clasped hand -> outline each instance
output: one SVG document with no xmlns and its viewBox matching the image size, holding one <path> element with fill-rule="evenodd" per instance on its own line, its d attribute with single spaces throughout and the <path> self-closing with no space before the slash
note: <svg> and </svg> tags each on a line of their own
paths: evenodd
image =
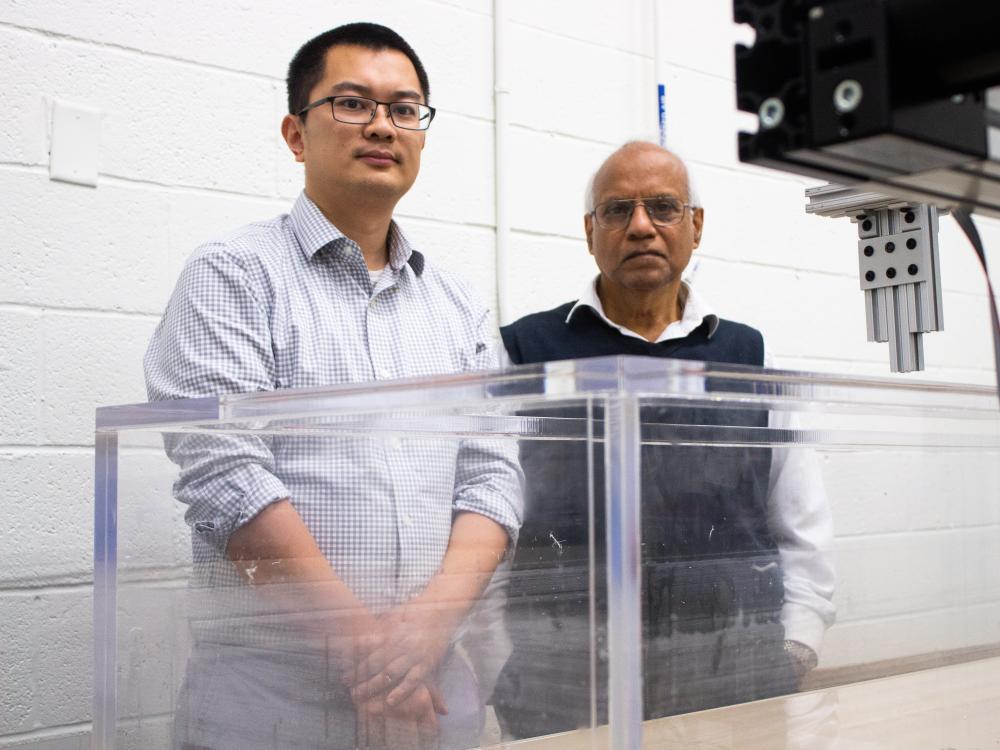
<svg viewBox="0 0 1000 750">
<path fill-rule="evenodd" d="M 374 632 L 360 640 L 355 664 L 344 676 L 344 684 L 348 687 L 357 710 L 360 746 L 376 748 L 436 748 L 438 734 L 437 715 L 447 714 L 447 708 L 436 684 L 436 673 L 447 651 L 455 627 L 453 619 L 443 606 L 413 600 L 391 610 L 377 619 Z"/>
</svg>

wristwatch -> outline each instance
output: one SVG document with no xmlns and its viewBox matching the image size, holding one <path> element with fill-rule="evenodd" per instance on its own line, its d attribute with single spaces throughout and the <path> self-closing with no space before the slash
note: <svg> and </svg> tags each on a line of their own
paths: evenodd
<svg viewBox="0 0 1000 750">
<path fill-rule="evenodd" d="M 785 640 L 783 646 L 785 653 L 789 656 L 798 675 L 800 677 L 817 666 L 818 660 L 817 654 L 809 647 L 802 643 L 794 640 Z"/>
</svg>

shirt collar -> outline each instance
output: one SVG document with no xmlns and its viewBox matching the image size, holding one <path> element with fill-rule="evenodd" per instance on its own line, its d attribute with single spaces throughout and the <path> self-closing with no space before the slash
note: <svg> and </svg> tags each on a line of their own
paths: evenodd
<svg viewBox="0 0 1000 750">
<path fill-rule="evenodd" d="M 303 254 L 310 260 L 319 252 L 328 248 L 335 251 L 350 247 L 360 251 L 356 244 L 327 219 L 313 201 L 302 190 L 289 214 L 291 226 Z M 393 220 L 390 224 L 388 235 L 389 261 L 388 265 L 397 273 L 408 262 L 418 276 L 422 274 L 424 265 L 423 255 L 414 249 L 397 223 Z"/>
<path fill-rule="evenodd" d="M 668 325 L 654 343 L 659 343 L 674 339 L 684 338 L 705 322 L 708 328 L 707 334 L 710 339 L 715 333 L 719 325 L 719 318 L 705 299 L 694 290 L 688 282 L 682 280 L 683 318 Z M 647 341 L 644 337 L 632 330 L 611 321 L 606 315 L 597 292 L 599 275 L 588 283 L 580 297 L 570 310 L 564 322 L 568 324 L 578 310 L 585 306 L 591 308 L 603 322 L 625 335 Z"/>
</svg>

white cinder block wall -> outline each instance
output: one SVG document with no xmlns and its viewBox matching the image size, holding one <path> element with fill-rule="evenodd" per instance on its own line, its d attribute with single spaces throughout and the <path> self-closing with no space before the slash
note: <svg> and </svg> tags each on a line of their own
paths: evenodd
<svg viewBox="0 0 1000 750">
<path fill-rule="evenodd" d="M 0 746 L 80 747 L 91 715 L 91 646 L 92 424 L 95 405 L 145 401 L 140 362 L 146 343 L 185 258 L 198 243 L 235 225 L 286 210 L 300 189 L 301 176 L 279 136 L 286 63 L 302 41 L 327 28 L 352 20 L 377 20 L 399 30 L 425 59 L 439 116 L 430 132 L 419 182 L 399 207 L 400 219 L 425 253 L 470 278 L 485 298 L 495 302 L 492 3 L 487 0 L 236 2 L 127 3 L 122 0 L 0 0 L 0 253 L 0 477 L 5 532 L 0 550 Z M 708 212 L 695 281 L 723 314 L 763 328 L 780 363 L 791 368 L 885 374 L 886 347 L 865 343 L 862 298 L 857 288 L 854 226 L 803 214 L 804 180 L 738 164 L 731 46 L 737 35 L 726 0 L 698 3 L 662 0 L 662 29 L 654 32 L 652 0 L 611 3 L 594 0 L 508 1 L 510 117 L 511 296 L 516 316 L 570 300 L 594 271 L 582 239 L 582 192 L 587 176 L 618 142 L 655 132 L 655 80 L 667 84 L 668 143 L 688 157 Z M 986 293 L 971 251 L 947 219 L 941 233 L 947 331 L 927 339 L 928 378 L 963 382 L 991 382 Z M 49 180 L 50 122 L 54 100 L 100 109 L 99 178 L 96 189 Z M 859 589 L 842 577 L 843 638 L 832 635 L 825 663 L 850 663 L 874 637 L 876 654 L 896 655 L 899 629 L 878 589 Z M 925 508 L 915 524 L 877 528 L 917 564 L 935 530 L 972 528 L 986 550 L 996 513 L 936 513 Z M 870 564 L 843 565 L 843 576 L 869 577 L 879 558 L 865 539 L 865 506 L 860 501 L 833 510 L 845 527 L 844 551 L 868 550 Z M 858 456 L 828 469 L 829 480 L 852 498 L 878 479 L 878 467 Z M 927 590 L 910 594 L 932 600 L 949 585 L 927 564 Z M 979 220 L 988 248 L 1000 247 L 1000 225 Z M 653 59 L 657 39 L 666 65 L 655 75 Z M 998 640 L 994 627 L 969 639 Z"/>
</svg>

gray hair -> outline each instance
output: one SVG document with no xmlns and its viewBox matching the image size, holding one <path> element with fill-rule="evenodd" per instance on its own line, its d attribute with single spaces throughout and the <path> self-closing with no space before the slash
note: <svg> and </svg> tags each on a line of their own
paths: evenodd
<svg viewBox="0 0 1000 750">
<path fill-rule="evenodd" d="M 676 157 L 683 167 L 687 185 L 688 201 L 695 208 L 703 207 L 694 179 L 684 160 L 677 153 L 662 147 L 655 141 L 644 139 L 636 139 L 625 142 L 602 162 L 599 166 L 590 176 L 586 185 L 584 197 L 584 206 L 586 215 L 594 211 L 595 206 L 594 183 L 597 175 L 610 158 L 628 146 L 643 144 L 653 145 Z"/>
</svg>

